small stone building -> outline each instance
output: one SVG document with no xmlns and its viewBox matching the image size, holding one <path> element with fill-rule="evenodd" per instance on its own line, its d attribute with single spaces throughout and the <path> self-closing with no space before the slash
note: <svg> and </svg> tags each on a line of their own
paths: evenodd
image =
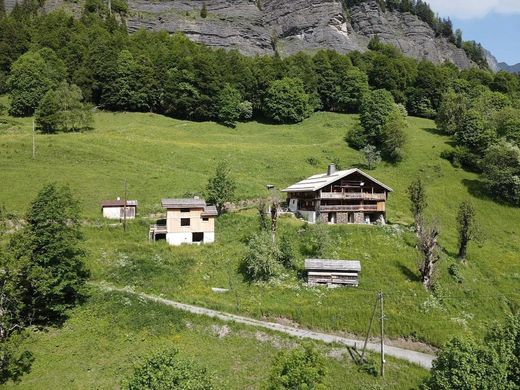
<svg viewBox="0 0 520 390">
<path fill-rule="evenodd" d="M 125 218 L 125 201 L 118 198 L 115 200 L 103 200 L 101 203 L 101 208 L 103 217 L 109 219 L 114 219 L 121 220 Z M 126 219 L 134 219 L 136 215 L 138 203 L 137 200 L 126 200 Z"/>
<path fill-rule="evenodd" d="M 150 226 L 149 239 L 154 240 L 163 236 L 170 245 L 214 243 L 215 239 L 215 218 L 217 215 L 217 210 L 215 206 L 207 205 L 205 200 L 197 198 L 186 198 L 182 199 L 162 199 L 162 205 L 166 212 L 166 219 L 161 223 Z"/>
<path fill-rule="evenodd" d="M 282 191 L 287 193 L 287 201 L 289 210 L 312 223 L 320 222 L 334 224 L 361 223 L 377 223 L 384 224 L 386 215 L 386 203 L 389 193 L 394 190 L 357 168 L 340 171 L 336 171 L 334 164 L 330 164 L 326 173 L 317 174 L 290 186 Z"/>
<path fill-rule="evenodd" d="M 305 259 L 305 269 L 307 273 L 308 283 L 310 285 L 322 284 L 333 285 L 353 286 L 356 287 L 359 285 L 359 275 L 361 271 L 361 265 L 359 261 L 353 260 L 339 260 L 317 259 Z"/>
</svg>

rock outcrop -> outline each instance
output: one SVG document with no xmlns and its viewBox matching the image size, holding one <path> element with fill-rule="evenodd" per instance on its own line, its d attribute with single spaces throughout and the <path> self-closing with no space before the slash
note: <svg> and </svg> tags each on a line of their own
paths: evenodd
<svg viewBox="0 0 520 390">
<path fill-rule="evenodd" d="M 371 0 L 345 10 L 342 0 L 163 0 L 159 1 L 137 0 L 128 0 L 129 12 L 126 21 L 130 33 L 142 28 L 158 31 L 164 30 L 170 33 L 181 32 L 194 41 L 213 47 L 238 50 L 245 55 L 270 54 L 278 51 L 283 57 L 303 50 L 312 52 L 321 49 L 332 49 L 344 53 L 356 50 L 365 51 L 371 38 L 377 35 L 382 41 L 396 46 L 406 55 L 419 59 L 427 59 L 436 63 L 451 62 L 464 69 L 473 65 L 463 50 L 458 48 L 443 37 L 436 37 L 434 31 L 425 23 L 410 13 L 382 11 L 375 0 Z M 71 8 L 70 2 L 63 0 L 48 0 L 45 5 L 46 10 L 62 6 L 77 13 L 81 6 L 81 1 Z M 208 15 L 204 19 L 200 13 L 205 3 Z M 5 0 L 8 8 L 17 0 Z"/>
</svg>

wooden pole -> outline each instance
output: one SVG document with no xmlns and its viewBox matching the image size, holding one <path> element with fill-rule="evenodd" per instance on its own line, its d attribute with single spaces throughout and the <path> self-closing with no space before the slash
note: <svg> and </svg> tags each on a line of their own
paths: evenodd
<svg viewBox="0 0 520 390">
<path fill-rule="evenodd" d="M 378 305 L 379 299 L 379 294 L 377 294 L 373 309 L 371 318 L 369 324 L 369 325 L 362 352 L 361 357 L 361 363 L 363 363 L 365 354 L 366 348 L 370 334 L 374 318 L 375 318 L 376 310 Z"/>
<path fill-rule="evenodd" d="M 32 158 L 35 159 L 35 152 L 36 148 L 35 143 L 35 122 L 33 118 L 32 129 Z"/>
<path fill-rule="evenodd" d="M 384 372 L 385 358 L 384 353 L 385 355 L 384 346 L 384 315 L 383 300 L 384 302 L 383 292 L 380 292 L 379 297 L 380 302 L 381 326 L 380 325 L 381 331 L 381 376 L 384 377 Z"/>
<path fill-rule="evenodd" d="M 127 229 L 127 181 L 125 178 L 124 187 L 124 224 L 123 222 L 124 228 L 125 233 Z"/>
</svg>

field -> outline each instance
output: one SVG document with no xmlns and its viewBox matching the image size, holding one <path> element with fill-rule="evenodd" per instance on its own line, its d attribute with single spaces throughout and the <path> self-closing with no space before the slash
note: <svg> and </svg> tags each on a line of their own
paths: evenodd
<svg viewBox="0 0 520 390">
<path fill-rule="evenodd" d="M 362 165 L 362 154 L 347 147 L 343 139 L 346 132 L 357 120 L 355 116 L 319 113 L 299 125 L 281 126 L 252 122 L 230 129 L 208 122 L 199 123 L 176 120 L 152 114 L 112 113 L 97 112 L 94 131 L 78 134 L 36 135 L 36 159 L 32 159 L 31 119 L 4 118 L 0 128 L 0 180 L 3 184 L 0 203 L 20 217 L 43 184 L 52 181 L 69 184 L 83 208 L 85 247 L 93 284 L 107 283 L 194 304 L 255 317 L 296 323 L 300 326 L 343 334 L 364 335 L 377 291 L 385 292 L 386 333 L 393 343 L 421 349 L 440 346 L 455 334 L 482 337 L 490 321 L 501 319 L 520 303 L 518 288 L 520 280 L 520 209 L 497 204 L 480 192 L 478 175 L 455 168 L 439 157 L 442 151 L 451 147 L 448 138 L 438 134 L 432 121 L 409 117 L 407 159 L 399 165 L 380 164 L 371 174 L 394 189 L 387 206 L 388 227 L 337 226 L 329 228 L 335 243 L 329 257 L 359 259 L 363 268 L 359 289 L 307 289 L 294 271 L 275 284 L 250 285 L 238 271 L 248 237 L 258 229 L 255 209 L 225 215 L 217 220 L 217 242 L 212 246 L 171 248 L 163 242 L 148 243 L 147 233 L 152 214 L 160 212 L 160 198 L 203 193 L 207 180 L 213 173 L 216 162 L 227 159 L 237 182 L 237 199 L 254 199 L 266 194 L 265 183 L 281 188 L 312 174 L 322 172 L 332 160 L 344 168 Z M 177 345 L 182 352 L 201 360 L 217 372 L 217 376 L 232 381 L 230 373 L 241 373 L 236 382 L 223 382 L 234 388 L 256 387 L 268 375 L 261 370 L 277 348 L 261 342 L 241 328 L 222 340 L 207 331 L 211 322 L 149 305 L 132 315 L 135 306 L 119 296 L 102 298 L 93 286 L 93 297 L 85 306 L 77 309 L 63 328 L 34 336 L 37 360 L 33 372 L 20 385 L 30 389 L 40 379 L 44 389 L 67 386 L 66 380 L 75 380 L 74 388 L 89 388 L 99 374 L 100 388 L 113 388 L 130 366 L 130 360 L 163 343 Z M 417 256 L 405 188 L 416 176 L 424 177 L 429 198 L 428 215 L 441 225 L 442 256 L 434 295 L 427 293 L 417 280 Z M 455 218 L 459 202 L 470 199 L 477 209 L 483 240 L 470 246 L 467 266 L 457 264 L 455 257 L 457 240 Z M 129 183 L 129 198 L 140 200 L 139 219 L 131 223 L 128 232 L 100 220 L 99 200 L 122 196 L 124 179 Z M 280 234 L 290 236 L 297 249 L 300 266 L 309 250 L 311 235 L 302 222 L 292 218 L 281 218 Z M 378 386 L 377 380 L 346 362 L 331 361 L 332 378 L 354 378 L 357 387 Z M 384 388 L 417 386 L 425 371 L 410 367 L 385 379 Z M 172 326 L 178 316 L 199 325 L 192 329 Z M 210 287 L 231 288 L 228 294 L 214 294 Z M 453 264 L 459 270 L 457 279 L 447 271 Z M 65 369 L 72 378 L 54 378 Z"/>
</svg>

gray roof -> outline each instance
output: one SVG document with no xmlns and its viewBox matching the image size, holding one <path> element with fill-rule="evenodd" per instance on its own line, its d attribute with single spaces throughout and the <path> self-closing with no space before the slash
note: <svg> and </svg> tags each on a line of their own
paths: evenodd
<svg viewBox="0 0 520 390">
<path fill-rule="evenodd" d="M 322 188 L 348 176 L 356 172 L 364 176 L 368 179 L 378 184 L 390 192 L 394 191 L 391 188 L 357 168 L 353 168 L 347 170 L 337 171 L 330 175 L 326 173 L 314 175 L 310 177 L 292 185 L 281 191 L 286 192 L 312 192 L 320 190 Z"/>
<path fill-rule="evenodd" d="M 360 261 L 354 260 L 340 260 L 318 259 L 305 259 L 305 270 L 330 270 L 353 271 L 361 272 L 361 266 Z"/>
<path fill-rule="evenodd" d="M 179 198 L 175 199 L 162 199 L 161 202 L 163 208 L 168 209 L 193 208 L 205 208 L 206 204 L 205 200 L 196 198 Z"/>
<path fill-rule="evenodd" d="M 120 199 L 115 199 L 117 200 L 104 200 L 100 203 L 102 208 L 107 207 L 124 207 L 125 201 Z M 127 200 L 126 203 L 127 207 L 137 207 L 138 205 L 138 201 L 136 200 Z"/>
<path fill-rule="evenodd" d="M 217 216 L 218 214 L 216 206 L 211 205 L 207 205 L 201 215 L 203 217 Z"/>
</svg>

